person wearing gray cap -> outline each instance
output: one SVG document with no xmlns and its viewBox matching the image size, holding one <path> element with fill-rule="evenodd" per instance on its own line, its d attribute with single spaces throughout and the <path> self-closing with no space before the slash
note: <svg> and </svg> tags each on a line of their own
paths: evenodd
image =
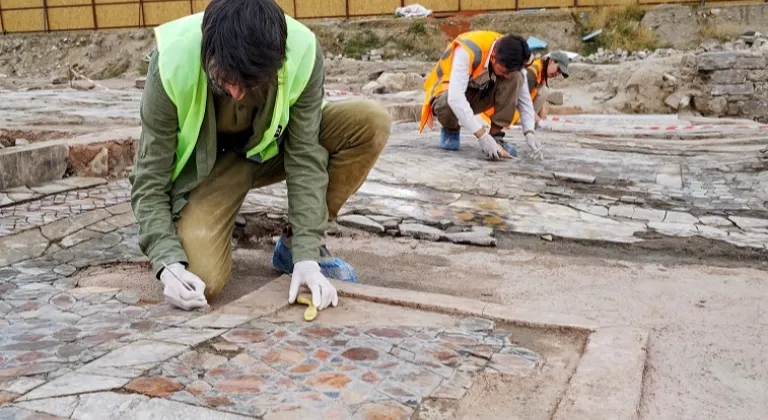
<svg viewBox="0 0 768 420">
<path fill-rule="evenodd" d="M 568 65 L 570 60 L 567 54 L 561 51 L 554 51 L 540 59 L 536 59 L 527 69 L 528 75 L 527 74 L 528 85 L 534 105 L 536 126 L 539 127 L 541 121 L 546 119 L 548 112 L 547 99 L 549 95 L 549 90 L 548 81 L 561 75 L 565 78 L 569 77 Z"/>
</svg>

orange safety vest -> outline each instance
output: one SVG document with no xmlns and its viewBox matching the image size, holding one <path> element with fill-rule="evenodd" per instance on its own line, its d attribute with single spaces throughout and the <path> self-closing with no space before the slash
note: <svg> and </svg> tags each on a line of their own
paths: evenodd
<svg viewBox="0 0 768 420">
<path fill-rule="evenodd" d="M 492 47 L 495 41 L 503 36 L 499 33 L 490 31 L 472 31 L 460 35 L 449 45 L 425 81 L 424 85 L 425 97 L 422 108 L 420 124 L 420 132 L 422 132 L 425 126 L 433 127 L 432 100 L 440 94 L 446 91 L 449 85 L 454 52 L 457 47 L 462 47 L 468 52 L 470 59 L 470 78 L 477 78 L 486 70 L 485 65 L 491 52 Z"/>
</svg>

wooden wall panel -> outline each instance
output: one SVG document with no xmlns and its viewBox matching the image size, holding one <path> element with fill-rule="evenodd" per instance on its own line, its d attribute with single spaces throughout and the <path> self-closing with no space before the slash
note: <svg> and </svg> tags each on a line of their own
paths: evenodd
<svg viewBox="0 0 768 420">
<path fill-rule="evenodd" d="M 278 5 L 281 7 L 286 14 L 293 17 L 295 16 L 294 5 L 294 1 L 292 0 L 277 0 Z"/>
<path fill-rule="evenodd" d="M 144 18 L 147 26 L 156 26 L 161 24 L 190 14 L 190 2 L 186 0 L 180 1 L 156 2 L 148 3 L 144 3 Z"/>
<path fill-rule="evenodd" d="M 6 32 L 12 33 L 15 32 L 29 32 L 44 31 L 45 29 L 44 17 L 42 9 L 22 10 L 7 10 L 3 9 L 3 20 Z"/>
<path fill-rule="evenodd" d="M 573 7 L 574 3 L 574 0 L 520 0 L 518 5 L 519 9 L 531 9 L 548 8 L 552 8 Z M 621 0 L 614 0 L 619 1 Z"/>
<path fill-rule="evenodd" d="M 400 0 L 349 0 L 349 12 L 351 16 L 372 15 L 394 15 L 395 10 L 402 4 Z"/>
<path fill-rule="evenodd" d="M 459 11 L 459 0 L 409 0 L 404 2 L 406 5 L 415 4 L 420 4 L 426 8 L 431 10 L 435 12 L 448 11 Z"/>
<path fill-rule="evenodd" d="M 493 10 L 508 9 L 513 10 L 515 7 L 515 0 L 461 0 L 461 10 Z"/>
<path fill-rule="evenodd" d="M 90 29 L 94 28 L 93 14 L 91 6 L 84 6 L 61 8 L 53 8 L 48 10 L 48 19 L 50 30 L 63 30 Z"/>
<path fill-rule="evenodd" d="M 123 5 L 117 4 L 102 4 L 96 6 L 96 12 L 98 27 L 103 28 L 130 27 L 134 27 L 139 25 L 139 2 L 132 4 L 127 4 Z"/>
<path fill-rule="evenodd" d="M 296 0 L 296 8 L 295 13 L 298 18 L 312 18 L 334 16 L 345 16 L 346 8 L 345 0 Z"/>
</svg>

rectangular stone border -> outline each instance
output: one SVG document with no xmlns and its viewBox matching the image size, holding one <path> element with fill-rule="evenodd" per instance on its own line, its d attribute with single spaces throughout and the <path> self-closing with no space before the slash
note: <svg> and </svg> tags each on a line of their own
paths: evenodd
<svg viewBox="0 0 768 420">
<path fill-rule="evenodd" d="M 552 416 L 552 420 L 636 420 L 641 399 L 649 336 L 648 330 L 633 327 L 609 326 L 604 327 L 595 322 L 574 316 L 530 311 L 504 305 L 445 295 L 332 281 L 342 297 L 460 316 L 475 316 L 513 325 L 549 331 L 574 332 L 588 334 L 587 342 L 574 373 L 571 377 L 564 394 Z M 197 328 L 233 328 L 259 317 L 272 315 L 288 307 L 287 294 L 290 283 L 290 276 L 282 276 L 251 293 L 211 313 L 187 322 L 185 326 Z"/>
</svg>

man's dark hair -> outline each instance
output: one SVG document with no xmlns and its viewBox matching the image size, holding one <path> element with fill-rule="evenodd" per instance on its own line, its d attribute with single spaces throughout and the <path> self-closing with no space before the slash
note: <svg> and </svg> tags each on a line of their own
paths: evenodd
<svg viewBox="0 0 768 420">
<path fill-rule="evenodd" d="M 531 52 L 527 42 L 520 36 L 512 34 L 508 34 L 497 41 L 496 48 L 496 61 L 508 70 L 515 71 L 522 69 L 530 58 Z"/>
<path fill-rule="evenodd" d="M 282 66 L 286 53 L 287 26 L 284 13 L 275 0 L 212 0 L 205 10 L 202 25 L 202 66 L 208 77 L 221 87 L 226 83 L 236 84 L 250 90 L 262 86 L 275 80 L 278 71 Z"/>
</svg>

